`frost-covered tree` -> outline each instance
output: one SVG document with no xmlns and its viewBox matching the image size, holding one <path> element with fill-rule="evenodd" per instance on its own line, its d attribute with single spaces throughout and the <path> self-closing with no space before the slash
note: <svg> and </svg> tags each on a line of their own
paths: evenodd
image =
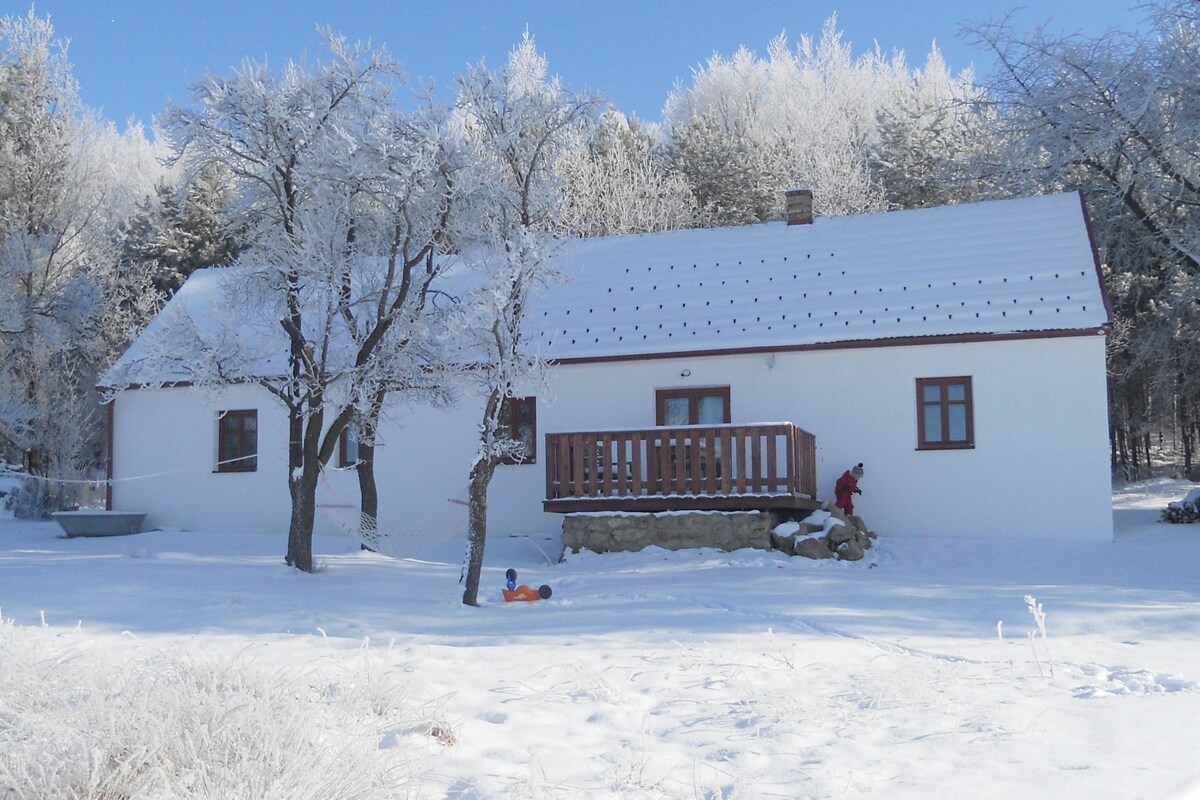
<svg viewBox="0 0 1200 800">
<path fill-rule="evenodd" d="M 781 217 L 783 192 L 794 185 L 813 189 L 816 210 L 823 215 L 860 213 L 883 208 L 883 196 L 868 167 L 869 148 L 876 143 L 876 113 L 891 84 L 904 76 L 903 57 L 884 58 L 878 51 L 855 58 L 831 17 L 818 40 L 803 36 L 794 50 L 782 34 L 770 43 L 766 60 L 743 47 L 730 57 L 716 54 L 694 71 L 689 85 L 677 87 L 669 96 L 662 115 L 670 140 L 673 167 L 690 183 L 698 203 L 720 224 L 738 224 Z"/>
<path fill-rule="evenodd" d="M 227 212 L 234 188 L 218 163 L 199 170 L 185 185 L 165 180 L 156 185 L 154 195 L 145 199 L 123 227 L 121 239 L 122 256 L 129 268 L 142 271 L 164 300 L 173 295 L 192 273 L 198 269 L 231 264 L 244 248 L 238 224 Z"/>
<path fill-rule="evenodd" d="M 286 562 L 311 573 L 316 487 L 345 427 L 369 410 L 375 393 L 406 385 L 421 368 L 405 356 L 417 332 L 412 328 L 435 272 L 429 257 L 437 246 L 437 220 L 443 216 L 449 173 L 438 160 L 439 145 L 425 140 L 440 135 L 438 125 L 415 124 L 394 110 L 399 68 L 385 51 L 349 43 L 328 32 L 329 59 L 315 64 L 290 62 L 278 74 L 251 60 L 225 78 L 210 78 L 192 87 L 194 109 L 171 108 L 164 123 L 189 177 L 218 164 L 235 186 L 228 211 L 244 223 L 246 250 L 229 272 L 229 304 L 267 340 L 287 348 L 283 370 L 264 370 L 254 354 L 254 336 L 244 345 L 232 336 L 163 341 L 155 351 L 157 358 L 137 366 L 153 377 L 167 364 L 184 362 L 196 383 L 256 382 L 281 402 L 288 414 L 289 434 L 287 484 L 292 506 Z M 417 212 L 409 197 L 431 205 L 433 213 Z M 433 221 L 411 224 L 409 216 Z M 132 372 L 120 377 L 127 381 L 139 379 Z"/>
<path fill-rule="evenodd" d="M 892 96 L 884 98 L 877 113 L 878 140 L 871 150 L 870 165 L 873 175 L 883 189 L 888 206 L 892 208 L 918 208 L 975 200 L 990 194 L 990 185 L 981 179 L 987 174 L 986 163 L 993 146 L 993 116 L 984 91 L 975 85 L 973 73 L 969 70 L 953 76 L 936 45 L 931 51 L 923 67 L 892 83 Z"/>
<path fill-rule="evenodd" d="M 35 475 L 77 476 L 95 466 L 102 432 L 91 390 L 96 375 L 122 346 L 146 310 L 143 286 L 120 272 L 115 241 L 118 225 L 151 188 L 160 171 L 152 148 L 137 125 L 120 134 L 112 125 L 99 122 L 81 104 L 64 43 L 55 38 L 52 24 L 30 12 L 26 16 L 0 18 L 0 452 Z"/>
<path fill-rule="evenodd" d="M 975 38 L 994 53 L 999 67 L 988 88 L 998 107 L 998 121 L 1010 153 L 1001 179 L 1018 190 L 1080 186 L 1087 194 L 1116 319 L 1110 349 L 1114 465 L 1134 474 L 1149 464 L 1152 420 L 1168 420 L 1181 433 L 1186 467 L 1192 466 L 1200 423 L 1200 360 L 1197 335 L 1200 331 L 1200 67 L 1200 28 L 1196 4 L 1177 0 L 1147 7 L 1146 28 L 1139 32 L 1109 31 L 1098 37 L 1056 36 L 1041 28 L 1026 35 L 1015 31 L 1010 17 L 975 28 Z"/>
<path fill-rule="evenodd" d="M 357 348 L 352 384 L 350 427 L 357 443 L 357 474 L 361 498 L 360 533 L 369 543 L 376 539 L 379 498 L 374 469 L 376 435 L 389 399 L 438 405 L 450 402 L 454 396 L 445 379 L 445 338 L 439 335 L 453 304 L 435 302 L 444 295 L 438 287 L 439 278 L 456 264 L 453 248 L 472 234 L 459 226 L 474 217 L 461 211 L 472 191 L 464 154 L 446 130 L 445 110 L 428 99 L 415 114 L 395 115 L 390 124 L 367 132 L 361 146 L 373 154 L 378 171 L 360 187 L 353 233 L 356 246 L 362 250 L 368 266 L 358 287 L 343 284 L 344 297 L 356 292 L 361 302 L 347 303 L 341 312 Z"/>
<path fill-rule="evenodd" d="M 702 116 L 676 125 L 672 132 L 671 154 L 673 169 L 690 187 L 695 202 L 706 217 L 718 225 L 744 224 L 776 217 L 780 212 L 779 186 L 787 181 L 773 172 L 766 152 L 750 133 L 748 124 L 743 120 L 725 124 L 710 116 Z"/>
<path fill-rule="evenodd" d="M 553 277 L 549 259 L 555 247 L 550 232 L 560 228 L 562 178 L 555 170 L 556 161 L 570 142 L 571 132 L 597 112 L 598 101 L 566 90 L 557 78 L 548 77 L 547 64 L 529 34 L 511 51 L 504 69 L 495 74 L 480 63 L 458 79 L 457 107 L 461 132 L 473 155 L 481 185 L 491 189 L 476 198 L 477 236 L 463 252 L 479 274 L 479 284 L 467 307 L 465 357 L 470 363 L 463 375 L 471 390 L 485 401 L 479 432 L 479 449 L 469 475 L 469 528 L 463 604 L 476 605 L 486 539 L 488 488 L 497 465 L 523 457 L 522 443 L 509 437 L 501 424 L 509 400 L 536 381 L 544 362 L 526 339 L 525 312 L 530 294 Z"/>
<path fill-rule="evenodd" d="M 585 237 L 648 232 L 700 226 L 704 221 L 688 183 L 682 175 L 671 173 L 664 149 L 654 128 L 646 126 L 636 118 L 628 118 L 613 108 L 601 115 L 597 123 L 578 130 L 558 160 L 557 169 L 564 181 L 562 214 L 559 223 L 566 234 Z"/>
</svg>

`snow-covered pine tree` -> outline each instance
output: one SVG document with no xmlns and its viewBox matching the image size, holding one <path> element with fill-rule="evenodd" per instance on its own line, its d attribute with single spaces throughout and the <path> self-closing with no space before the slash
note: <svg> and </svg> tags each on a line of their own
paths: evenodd
<svg viewBox="0 0 1200 800">
<path fill-rule="evenodd" d="M 139 265 L 163 300 L 169 299 L 196 269 L 231 264 L 244 248 L 240 227 L 227 211 L 233 191 L 231 181 L 218 163 L 202 168 L 183 185 L 164 179 L 155 189 L 155 194 L 141 203 L 122 231 L 121 244 L 123 258 L 129 265 Z"/>
<path fill-rule="evenodd" d="M 893 96 L 882 101 L 877 113 L 878 141 L 871 150 L 870 163 L 872 173 L 883 189 L 888 208 L 917 208 L 977 200 L 989 194 L 989 185 L 981 179 L 980 161 L 986 157 L 992 147 L 991 108 L 986 102 L 986 93 L 975 85 L 973 73 L 969 70 L 953 76 L 936 45 L 928 56 L 924 66 L 908 75 L 899 75 L 892 85 Z"/>
</svg>

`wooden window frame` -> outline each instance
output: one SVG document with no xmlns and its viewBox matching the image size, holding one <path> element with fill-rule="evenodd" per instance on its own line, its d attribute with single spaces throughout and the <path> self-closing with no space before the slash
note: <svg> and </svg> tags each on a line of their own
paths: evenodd
<svg viewBox="0 0 1200 800">
<path fill-rule="evenodd" d="M 238 409 L 219 412 L 217 416 L 217 462 L 214 472 L 223 473 L 234 473 L 257 472 L 258 446 L 258 409 Z M 238 451 L 249 450 L 248 433 L 246 426 L 246 419 L 254 419 L 252 454 L 245 451 L 239 458 L 227 450 L 224 429 L 228 421 L 237 423 L 235 433 L 239 441 Z M 238 458 L 237 462 L 232 460 Z"/>
<path fill-rule="evenodd" d="M 687 398 L 689 403 L 689 425 L 699 425 L 698 419 L 700 398 L 705 396 L 718 395 L 723 398 L 723 424 L 731 424 L 731 394 L 729 386 L 711 386 L 707 387 L 660 389 L 656 390 L 656 426 L 664 426 L 666 401 L 670 399 Z"/>
<path fill-rule="evenodd" d="M 918 435 L 917 450 L 952 450 L 971 449 L 975 448 L 972 376 L 952 376 L 954 377 L 916 378 L 916 400 Z M 941 427 L 944 436 L 948 436 L 950 429 L 949 407 L 957 404 L 965 405 L 965 440 L 945 440 L 930 441 L 927 437 L 925 427 L 925 410 L 927 406 L 936 406 L 940 408 Z M 964 401 L 953 401 L 947 399 L 946 391 L 949 386 L 960 385 L 964 387 Z M 925 389 L 935 385 L 941 389 L 941 399 L 935 402 L 924 400 Z"/>
<path fill-rule="evenodd" d="M 518 410 L 522 408 L 528 408 L 529 416 L 528 423 L 532 429 L 528 446 L 522 459 L 511 458 L 504 459 L 499 463 L 509 465 L 528 465 L 537 463 L 537 408 L 535 395 L 525 397 L 510 397 L 505 399 L 504 411 L 506 416 L 502 416 L 500 423 L 502 429 L 506 429 L 508 438 L 522 441 L 518 431 L 513 422 L 514 418 L 519 419 Z"/>
</svg>

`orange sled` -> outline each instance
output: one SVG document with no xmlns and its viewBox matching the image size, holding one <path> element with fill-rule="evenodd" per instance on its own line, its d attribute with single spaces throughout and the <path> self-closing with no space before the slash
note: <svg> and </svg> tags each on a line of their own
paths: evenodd
<svg viewBox="0 0 1200 800">
<path fill-rule="evenodd" d="M 504 599 L 509 602 L 520 601 L 535 601 L 551 597 L 551 588 L 547 585 L 543 585 L 536 590 L 526 585 L 522 584 L 513 589 L 502 589 Z"/>
</svg>

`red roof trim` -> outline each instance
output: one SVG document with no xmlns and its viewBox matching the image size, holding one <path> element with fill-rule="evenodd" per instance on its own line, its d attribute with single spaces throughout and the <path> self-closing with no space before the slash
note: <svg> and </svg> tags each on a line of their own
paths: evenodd
<svg viewBox="0 0 1200 800">
<path fill-rule="evenodd" d="M 647 353 L 643 354 L 627 354 L 550 359 L 549 363 L 554 366 L 599 363 L 656 360 L 735 355 L 748 355 L 797 352 L 868 349 L 970 343 L 1083 337 L 1107 334 L 1107 327 L 1090 327 L 1083 329 L 1031 331 L 1000 333 L 956 334 L 936 336 L 902 337 L 868 340 L 852 340 L 807 344 Z M 191 381 L 178 381 L 159 384 L 133 384 L 123 387 L 121 391 L 151 388 L 185 388 L 194 386 Z M 257 383 L 260 379 L 245 379 L 231 384 Z"/>
<path fill-rule="evenodd" d="M 700 350 L 551 359 L 550 364 L 560 365 L 687 358 L 715 356 L 860 349 L 1023 340 L 1064 338 L 1103 335 L 1107 332 L 1105 327 L 1065 330 L 1030 331 L 1003 333 L 958 334 L 938 336 L 900 337 L 885 339 L 843 341 L 809 344 Z"/>
</svg>

